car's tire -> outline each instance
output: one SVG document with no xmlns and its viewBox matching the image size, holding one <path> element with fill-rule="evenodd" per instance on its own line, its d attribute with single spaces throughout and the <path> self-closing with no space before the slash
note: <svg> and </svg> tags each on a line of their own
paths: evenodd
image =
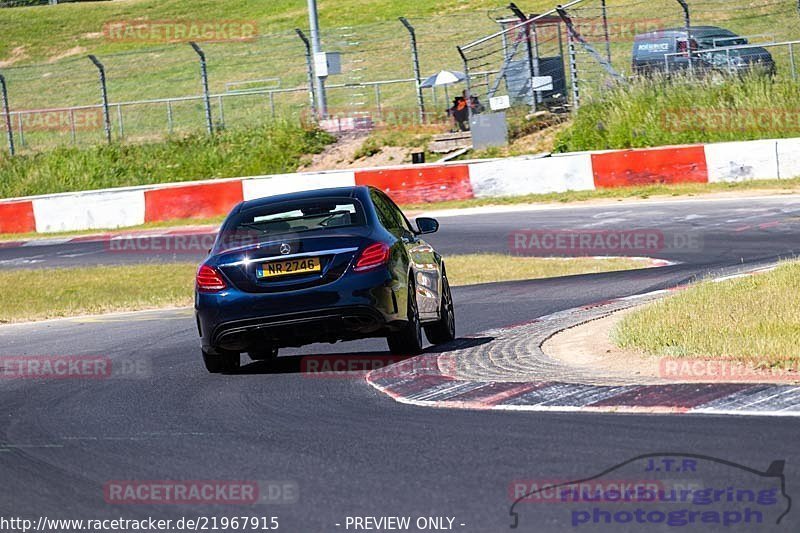
<svg viewBox="0 0 800 533">
<path fill-rule="evenodd" d="M 455 339 L 455 318 L 453 301 L 448 280 L 445 272 L 443 269 L 442 282 L 442 291 L 440 313 L 440 319 L 435 322 L 424 327 L 425 333 L 428 340 L 435 345 L 446 343 Z"/>
<path fill-rule="evenodd" d="M 278 357 L 279 348 L 268 344 L 266 344 L 256 349 L 247 352 L 248 356 L 255 361 L 269 361 L 274 360 Z"/>
<path fill-rule="evenodd" d="M 413 283 L 409 283 L 409 288 L 406 325 L 399 331 L 388 335 L 387 340 L 390 352 L 396 355 L 415 355 L 421 353 L 423 347 L 422 330 L 417 307 L 415 290 Z"/>
<path fill-rule="evenodd" d="M 237 352 L 233 352 L 219 351 L 219 355 L 207 353 L 205 350 L 202 350 L 203 361 L 208 372 L 211 373 L 217 373 L 232 372 L 238 370 L 240 367 L 240 354 Z"/>
</svg>

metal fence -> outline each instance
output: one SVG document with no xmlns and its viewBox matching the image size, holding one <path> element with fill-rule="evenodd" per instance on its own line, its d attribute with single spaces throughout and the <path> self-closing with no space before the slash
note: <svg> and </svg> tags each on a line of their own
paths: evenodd
<svg viewBox="0 0 800 533">
<path fill-rule="evenodd" d="M 323 29 L 323 49 L 342 53 L 342 74 L 327 78 L 328 105 L 331 116 L 366 117 L 373 122 L 435 122 L 443 119 L 451 96 L 446 88 L 420 90 L 419 80 L 442 69 L 466 70 L 469 89 L 483 99 L 508 94 L 511 105 L 531 108 L 576 109 L 583 100 L 631 77 L 631 51 L 635 34 L 658 29 L 713 24 L 748 37 L 751 43 L 768 44 L 777 64 L 777 75 L 797 77 L 796 52 L 799 0 L 575 0 L 540 14 L 525 13 L 515 5 L 484 11 L 464 11 L 452 15 L 387 21 L 374 24 Z M 10 151 L 36 151 L 60 145 L 148 141 L 176 135 L 250 125 L 274 116 L 313 117 L 313 59 L 303 30 L 285 31 L 243 39 L 201 42 L 195 47 L 183 41 L 114 53 L 113 35 L 103 29 L 96 36 L 105 53 L 68 57 L 44 63 L 0 68 L 0 85 L 7 96 L 0 125 Z M 128 42 L 115 49 L 132 48 Z"/>
<path fill-rule="evenodd" d="M 800 35 L 800 2 L 792 0 L 576 0 L 539 14 L 529 14 L 516 10 L 515 17 L 500 22 L 504 26 L 492 34 L 458 47 L 473 93 L 487 96 L 508 95 L 512 104 L 532 107 L 557 106 L 575 109 L 586 99 L 617 83 L 624 83 L 632 78 L 632 52 L 635 35 L 655 30 L 711 25 L 726 28 L 748 39 L 750 44 L 742 46 L 715 46 L 702 50 L 703 54 L 730 54 L 730 50 L 744 50 L 758 46 L 768 48 L 775 61 L 777 75 L 797 79 L 796 40 Z M 473 73 L 477 69 L 497 71 L 491 80 L 477 79 Z M 688 51 L 697 59 L 701 59 L 701 52 Z"/>
<path fill-rule="evenodd" d="M 7 89 L 9 134 L 6 120 L 0 120 L 0 128 L 14 143 L 17 152 L 42 150 L 61 145 L 113 142 L 139 142 L 195 132 L 254 124 L 274 116 L 313 117 L 312 64 L 305 38 L 307 31 L 293 30 L 241 40 L 198 42 L 196 50 L 186 41 L 115 53 L 96 53 L 97 65 L 84 55 L 38 64 L 0 68 Z M 460 69 L 460 61 L 455 43 L 489 33 L 495 25 L 483 12 L 471 12 L 465 15 L 396 20 L 361 26 L 330 28 L 320 32 L 324 50 L 342 53 L 342 74 L 327 78 L 328 107 L 333 116 L 369 116 L 372 121 L 434 121 L 442 119 L 446 108 L 444 91 L 418 90 L 418 77 L 426 77 L 442 69 Z M 108 100 L 108 113 L 103 106 L 104 90 Z M 105 82 L 105 90 L 101 83 L 101 69 Z"/>
</svg>

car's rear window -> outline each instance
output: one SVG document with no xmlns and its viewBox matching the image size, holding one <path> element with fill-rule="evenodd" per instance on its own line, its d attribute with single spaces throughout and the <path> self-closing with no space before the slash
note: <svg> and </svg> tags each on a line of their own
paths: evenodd
<svg viewBox="0 0 800 533">
<path fill-rule="evenodd" d="M 365 225 L 366 219 L 363 207 L 357 199 L 337 197 L 283 202 L 245 209 L 227 221 L 221 232 L 217 248 L 229 248 L 267 240 L 274 236 Z"/>
<path fill-rule="evenodd" d="M 748 43 L 747 39 L 734 35 L 711 35 L 709 36 L 705 36 L 701 39 L 698 40 L 702 47 L 707 48 L 747 45 Z"/>
</svg>

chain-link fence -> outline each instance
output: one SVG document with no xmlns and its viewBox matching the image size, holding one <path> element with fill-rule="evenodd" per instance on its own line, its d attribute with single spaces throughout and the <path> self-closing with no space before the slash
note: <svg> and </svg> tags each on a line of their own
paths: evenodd
<svg viewBox="0 0 800 533">
<path fill-rule="evenodd" d="M 617 83 L 625 83 L 641 72 L 633 65 L 638 35 L 649 34 L 640 44 L 662 63 L 657 70 L 674 72 L 677 57 L 690 68 L 697 66 L 701 72 L 723 75 L 741 71 L 751 65 L 755 52 L 773 64 L 769 69 L 776 75 L 798 79 L 798 38 L 800 34 L 800 3 L 796 0 L 576 0 L 540 14 L 527 14 L 517 10 L 514 17 L 501 22 L 504 27 L 489 35 L 459 47 L 472 92 L 489 97 L 507 94 L 512 105 L 557 109 L 577 108 L 582 101 Z M 476 70 L 498 72 L 490 78 L 475 75 Z M 721 32 L 707 26 L 729 30 Z"/>
<path fill-rule="evenodd" d="M 85 55 L 41 64 L 0 68 L 7 87 L 10 121 L 16 152 L 33 151 L 65 144 L 87 145 L 102 142 L 137 142 L 208 130 L 244 126 L 279 115 L 302 118 L 313 118 L 312 61 L 306 41 L 309 32 L 296 30 L 247 38 L 198 42 L 203 57 L 185 41 L 96 56 L 104 72 L 108 106 L 109 130 L 107 134 L 99 70 Z M 323 29 L 321 36 L 324 51 L 342 53 L 342 74 L 327 77 L 329 115 L 343 117 L 367 116 L 374 123 L 445 120 L 446 96 L 442 89 L 424 91 L 419 102 L 414 50 L 422 79 L 440 70 L 461 68 L 456 43 L 486 34 L 497 25 L 484 11 L 456 15 L 411 19 L 406 24 L 396 20 L 367 25 Z M 126 36 L 124 22 L 116 34 L 113 23 L 104 28 L 105 37 Z M 204 61 L 208 90 L 208 114 L 201 70 Z M 7 137 L 6 120 L 0 120 L 3 138 Z"/>
<path fill-rule="evenodd" d="M 540 14 L 525 13 L 514 5 L 486 11 L 464 11 L 449 15 L 322 29 L 323 50 L 342 53 L 342 72 L 326 79 L 330 116 L 367 119 L 373 123 L 443 122 L 453 88 L 418 89 L 419 80 L 442 70 L 465 70 L 472 93 L 484 99 L 508 95 L 511 105 L 562 110 L 573 108 L 605 87 L 633 77 L 632 52 L 636 34 L 708 25 L 724 27 L 748 42 L 713 39 L 711 43 L 686 39 L 685 49 L 667 50 L 658 57 L 689 55 L 690 63 L 717 64 L 717 70 L 734 70 L 737 58 L 758 45 L 768 48 L 778 76 L 797 76 L 796 53 L 799 0 L 576 0 Z M 313 63 L 305 31 L 287 31 L 271 34 L 200 42 L 197 51 L 186 40 L 142 48 L 138 42 L 129 52 L 97 54 L 97 66 L 85 56 L 74 56 L 42 64 L 0 67 L 0 82 L 5 82 L 9 110 L 0 122 L 0 129 L 18 151 L 40 150 L 60 145 L 153 140 L 172 135 L 244 126 L 276 116 L 313 117 Z M 107 26 L 98 34 L 105 38 L 135 38 L 143 32 L 125 33 L 124 21 L 118 34 Z M 107 108 L 103 106 L 102 75 L 105 79 Z"/>
</svg>

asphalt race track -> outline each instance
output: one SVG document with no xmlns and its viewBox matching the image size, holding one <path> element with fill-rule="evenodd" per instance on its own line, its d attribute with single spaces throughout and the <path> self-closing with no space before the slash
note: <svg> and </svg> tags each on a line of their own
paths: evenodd
<svg viewBox="0 0 800 533">
<path fill-rule="evenodd" d="M 580 479 L 639 455 L 662 452 L 705 454 L 764 471 L 773 460 L 785 459 L 786 494 L 800 498 L 800 419 L 788 418 L 515 413 L 433 409 L 403 406 L 369 388 L 361 376 L 326 378 L 300 373 L 302 355 L 342 353 L 379 356 L 386 346 L 379 340 L 285 350 L 278 364 L 249 363 L 238 375 L 208 375 L 200 360 L 196 329 L 190 309 L 0 327 L 0 355 L 104 355 L 115 361 L 141 361 L 145 370 L 120 378 L 87 380 L 0 380 L 0 472 L 0 515 L 32 518 L 172 518 L 206 516 L 278 516 L 281 531 L 306 532 L 345 531 L 346 516 L 454 516 L 453 530 L 469 532 L 496 532 L 509 530 L 510 484 L 516 480 Z M 441 218 L 442 229 L 428 240 L 444 254 L 509 251 L 508 233 L 522 229 L 658 230 L 691 246 L 665 246 L 651 255 L 681 263 L 663 268 L 535 281 L 488 284 L 454 289 L 459 337 L 520 322 L 579 305 L 669 287 L 709 273 L 770 263 L 800 251 L 800 196 L 770 198 L 581 206 Z M 104 486 L 111 480 L 278 480 L 297 483 L 299 501 L 275 505 L 117 504 L 104 499 Z M 39 267 L 173 260 L 172 254 L 111 254 L 102 242 L 0 249 L 0 267 Z M 675 527 L 620 524 L 573 527 L 563 506 L 531 503 L 520 507 L 519 531 L 674 531 Z M 796 507 L 773 530 L 800 531 L 800 512 Z M 733 529 L 707 525 L 677 529 L 712 531 Z M 730 481 L 718 473 L 703 481 L 723 485 Z"/>
</svg>

